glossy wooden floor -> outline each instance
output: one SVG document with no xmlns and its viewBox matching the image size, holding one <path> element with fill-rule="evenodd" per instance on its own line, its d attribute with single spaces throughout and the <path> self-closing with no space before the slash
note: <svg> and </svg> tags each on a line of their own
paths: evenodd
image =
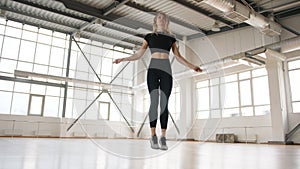
<svg viewBox="0 0 300 169">
<path fill-rule="evenodd" d="M 217 143 L 189 142 L 182 142 L 168 141 L 169 149 L 168 151 L 154 150 L 150 149 L 149 140 L 119 139 L 100 139 L 96 140 L 88 139 L 54 139 L 32 138 L 0 138 L 0 169 L 300 169 L 300 146 L 296 146 L 257 144 L 239 144 Z"/>
</svg>

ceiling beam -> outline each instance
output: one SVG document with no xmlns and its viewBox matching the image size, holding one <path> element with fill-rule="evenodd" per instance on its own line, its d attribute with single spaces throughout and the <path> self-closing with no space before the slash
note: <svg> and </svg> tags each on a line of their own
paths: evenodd
<svg viewBox="0 0 300 169">
<path fill-rule="evenodd" d="M 104 13 L 104 11 L 81 3 L 76 1 L 64 0 L 56 0 L 62 2 L 67 8 L 78 11 L 79 12 L 88 14 L 97 18 L 99 18 L 108 21 L 120 24 L 121 25 L 134 29 L 142 28 L 148 30 L 152 30 L 152 25 L 148 25 L 138 21 L 134 20 L 132 20 L 123 16 L 111 13 L 105 16 Z M 181 40 L 183 39 L 183 36 L 181 35 L 177 35 L 176 33 L 176 37 Z M 127 5 L 128 1 L 126 4 Z"/>
<path fill-rule="evenodd" d="M 135 31 L 131 31 L 127 29 L 123 29 L 119 27 L 116 27 L 109 23 L 104 22 L 102 25 L 107 28 L 115 30 L 121 32 L 131 35 L 141 38 L 144 38 L 145 35 L 141 34 L 137 34 Z"/>
<path fill-rule="evenodd" d="M 78 11 L 79 12 L 87 14 L 92 16 L 98 18 L 108 21 L 118 23 L 118 20 L 124 20 L 125 18 L 124 16 L 113 14 L 111 13 L 107 15 L 103 15 L 105 11 L 101 10 L 97 9 L 97 8 L 86 5 L 76 1 L 64 0 L 56 0 L 62 2 L 67 8 Z M 122 25 L 133 29 L 137 29 L 141 27 L 142 28 L 152 30 L 152 27 L 141 22 L 131 20 L 127 18 L 126 17 L 126 22 L 122 22 Z"/>
<path fill-rule="evenodd" d="M 300 36 L 300 32 L 299 31 L 292 28 L 287 25 L 282 23 L 278 18 L 276 18 L 276 22 L 280 24 L 282 27 L 283 28 L 288 31 L 298 36 Z"/>
<path fill-rule="evenodd" d="M 274 16 L 277 18 L 283 18 L 292 16 L 297 15 L 299 15 L 300 13 L 300 6 L 295 6 L 297 7 L 292 8 L 277 12 L 274 13 Z"/>
<path fill-rule="evenodd" d="M 261 13 L 265 13 L 267 12 L 272 13 L 276 13 L 282 11 L 283 11 L 294 8 L 298 6 L 300 6 L 300 2 L 298 1 L 294 2 L 292 2 L 284 4 L 283 4 L 269 8 L 261 10 L 262 11 L 258 11 Z"/>
<path fill-rule="evenodd" d="M 12 8 L 6 7 L 0 5 L 0 9 L 14 13 L 15 13 L 26 16 L 37 19 L 44 21 L 45 21 L 68 27 L 76 29 L 80 28 L 79 27 L 77 28 L 73 26 L 75 25 L 68 24 L 64 22 L 59 22 L 53 19 L 44 17 L 41 15 L 37 15 L 33 13 L 25 12 L 27 11 L 16 10 Z"/>
<path fill-rule="evenodd" d="M 130 0 L 118 0 L 120 1 L 115 1 L 110 4 L 107 8 L 101 10 L 102 15 L 105 16 L 109 14 L 118 8 L 119 8 L 125 4 L 125 3 L 129 1 Z M 91 21 L 82 25 L 78 30 L 72 33 L 73 36 L 76 33 L 84 30 L 91 25 L 100 20 L 97 17 L 95 18 Z"/>
<path fill-rule="evenodd" d="M 103 17 L 104 20 L 104 18 L 108 20 L 110 19 L 108 18 L 103 15 L 103 11 L 91 6 L 85 4 L 77 1 L 69 0 L 57 0 L 55 1 L 62 2 L 66 8 L 81 12 L 86 14 L 89 15 L 96 17 Z"/>
<path fill-rule="evenodd" d="M 76 19 L 88 22 L 90 21 L 90 19 L 83 17 L 78 16 L 61 11 L 62 10 L 55 9 L 48 7 L 35 3 L 29 1 L 23 0 L 13 0 L 13 1 L 23 4 L 34 7 L 48 11 L 62 15 Z"/>
<path fill-rule="evenodd" d="M 52 27 L 47 25 L 43 25 L 31 22 L 18 19 L 7 16 L 6 15 L 6 19 L 11 21 L 18 22 L 24 24 L 26 24 L 34 26 L 40 28 L 42 28 L 58 32 L 68 34 L 72 33 L 70 32 L 69 32 L 63 29 L 59 29 L 55 28 Z"/>
<path fill-rule="evenodd" d="M 293 29 L 288 26 L 284 25 L 279 22 L 277 23 L 281 24 L 282 27 L 288 31 L 298 36 L 300 36 L 300 32 L 297 30 Z"/>
<path fill-rule="evenodd" d="M 82 38 L 84 38 L 100 42 L 115 46 L 122 47 L 120 48 L 128 49 L 132 50 L 136 44 L 132 44 L 133 46 L 124 45 L 119 43 L 114 43 L 110 41 L 107 41 L 95 36 L 89 36 L 81 35 Z"/>
<path fill-rule="evenodd" d="M 115 10 L 116 10 L 127 3 L 128 2 L 131 0 L 115 0 L 115 1 L 111 3 L 112 4 L 107 7 L 108 8 L 103 9 L 103 15 L 107 15 L 114 11 Z"/>
</svg>

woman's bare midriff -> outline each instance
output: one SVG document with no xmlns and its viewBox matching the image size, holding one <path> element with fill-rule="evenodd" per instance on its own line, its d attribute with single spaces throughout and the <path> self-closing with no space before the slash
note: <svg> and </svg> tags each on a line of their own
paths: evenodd
<svg viewBox="0 0 300 169">
<path fill-rule="evenodd" d="M 169 57 L 169 55 L 170 54 L 157 52 L 152 54 L 152 58 L 161 59 L 168 59 Z"/>
</svg>

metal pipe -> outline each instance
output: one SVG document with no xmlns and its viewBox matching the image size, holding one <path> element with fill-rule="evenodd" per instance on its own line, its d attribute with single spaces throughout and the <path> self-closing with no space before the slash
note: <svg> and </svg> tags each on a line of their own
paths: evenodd
<svg viewBox="0 0 300 169">
<path fill-rule="evenodd" d="M 269 48 L 275 50 L 279 50 L 282 46 L 286 45 L 290 45 L 296 43 L 300 43 L 300 36 L 296 36 L 298 37 L 295 37 L 285 40 L 272 44 L 266 46 L 266 48 Z"/>
<path fill-rule="evenodd" d="M 68 79 L 69 75 L 70 65 L 71 53 L 72 39 L 70 34 L 69 44 L 68 53 L 67 65 L 66 70 L 66 76 Z M 68 86 L 68 82 L 65 82 L 64 93 L 63 108 L 62 112 L 62 116 L 64 119 L 66 112 L 67 96 Z"/>
<path fill-rule="evenodd" d="M 110 87 L 122 88 L 130 90 L 133 88 L 131 87 L 121 85 L 105 83 L 101 82 L 88 81 L 84 80 L 71 78 L 58 76 L 48 75 L 31 72 L 30 72 L 15 70 L 15 76 L 22 77 L 36 77 L 41 78 L 54 80 L 61 81 L 76 83 L 80 83 L 83 84 L 99 86 L 105 88 L 112 88 Z"/>
<path fill-rule="evenodd" d="M 259 11 L 259 13 L 269 12 L 270 11 L 274 12 L 278 12 L 289 9 L 295 7 L 299 6 L 300 5 L 300 1 L 296 1 L 298 2 L 294 2 L 283 5 L 278 6 L 268 9 L 264 9 L 266 10 Z"/>
<path fill-rule="evenodd" d="M 72 35 L 71 37 L 74 41 L 81 52 L 88 64 L 98 79 L 100 83 L 101 81 L 101 80 L 97 73 L 93 67 L 88 59 L 81 48 L 78 43 Z"/>
<path fill-rule="evenodd" d="M 230 2 L 225 0 L 205 0 L 202 2 L 204 2 L 222 11 L 223 12 L 228 12 L 233 9 L 234 5 Z"/>
<path fill-rule="evenodd" d="M 130 62 L 127 62 L 125 66 L 116 74 L 118 75 L 114 75 L 116 76 L 111 80 L 109 84 L 112 84 L 115 79 L 121 74 L 124 69 L 128 66 Z"/>
<path fill-rule="evenodd" d="M 239 7 L 240 11 L 242 7 L 246 7 L 245 11 L 246 10 L 250 11 L 250 15 L 249 19 L 245 20 L 244 22 L 256 28 L 258 28 L 262 30 L 265 29 L 275 29 L 277 33 L 278 31 L 280 34 L 281 30 L 281 25 L 265 17 L 259 13 L 240 3 L 236 1 L 235 0 L 233 4 L 232 2 L 234 1 L 224 0 L 205 0 L 204 2 L 216 8 L 221 11 L 225 14 L 234 10 L 234 7 Z M 274 36 L 279 34 L 272 34 L 267 31 L 266 30 L 266 34 L 270 35 L 268 36 Z M 234 12 L 240 13 L 238 11 L 238 10 Z"/>
<path fill-rule="evenodd" d="M 107 92 L 107 93 L 114 104 L 119 111 L 121 115 L 127 124 L 130 129 L 131 129 L 132 133 L 134 133 L 134 129 L 133 128 L 127 119 L 124 115 L 119 107 L 114 100 L 109 92 Z"/>
</svg>

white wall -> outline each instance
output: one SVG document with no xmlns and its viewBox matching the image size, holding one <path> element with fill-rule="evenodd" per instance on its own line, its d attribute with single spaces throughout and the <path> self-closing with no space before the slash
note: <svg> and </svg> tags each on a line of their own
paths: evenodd
<svg viewBox="0 0 300 169">
<path fill-rule="evenodd" d="M 193 56 L 193 63 L 203 64 L 218 60 L 232 55 L 247 51 L 261 47 L 264 45 L 271 44 L 279 41 L 279 38 L 277 37 L 272 38 L 264 35 L 256 29 L 252 27 L 244 27 L 244 28 L 233 30 L 235 31 L 229 31 L 222 33 L 203 37 L 195 39 L 188 41 L 187 46 L 192 49 L 195 56 Z"/>
<path fill-rule="evenodd" d="M 222 134 L 233 133 L 236 135 L 239 142 L 247 142 L 266 143 L 271 139 L 272 133 L 271 122 L 270 115 L 264 115 L 266 116 L 243 117 L 233 117 L 229 118 L 217 119 L 197 120 L 192 130 L 195 140 L 208 141 L 216 141 L 216 134 Z"/>
<path fill-rule="evenodd" d="M 9 136 L 13 135 L 17 136 L 40 137 L 81 137 L 104 138 L 132 138 L 133 136 L 131 131 L 124 122 L 113 122 L 101 120 L 79 120 L 67 133 L 67 129 L 75 119 L 66 119 L 46 117 L 32 116 L 6 115 L 0 115 L 0 136 Z"/>
</svg>

